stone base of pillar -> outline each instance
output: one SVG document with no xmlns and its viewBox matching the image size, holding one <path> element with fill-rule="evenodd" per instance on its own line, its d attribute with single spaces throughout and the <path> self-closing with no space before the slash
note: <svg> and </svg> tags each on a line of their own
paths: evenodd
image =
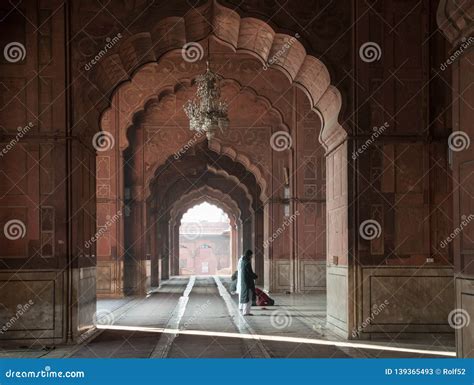
<svg viewBox="0 0 474 385">
<path fill-rule="evenodd" d="M 71 269 L 71 283 L 67 281 L 68 277 L 67 272 L 56 270 L 4 271 L 0 273 L 0 280 L 4 282 L 4 288 L 0 292 L 0 302 L 4 307 L 0 322 L 3 326 L 0 335 L 0 340 L 3 347 L 7 345 L 49 346 L 80 341 L 83 335 L 94 328 L 94 319 L 96 312 L 96 266 Z"/>
<path fill-rule="evenodd" d="M 450 322 L 455 322 L 456 328 L 456 336 L 457 356 L 465 358 L 474 358 L 474 315 L 471 310 L 474 309 L 474 279 L 471 277 L 457 277 L 455 282 L 456 300 L 455 308 L 457 309 L 456 313 L 451 313 Z"/>
</svg>

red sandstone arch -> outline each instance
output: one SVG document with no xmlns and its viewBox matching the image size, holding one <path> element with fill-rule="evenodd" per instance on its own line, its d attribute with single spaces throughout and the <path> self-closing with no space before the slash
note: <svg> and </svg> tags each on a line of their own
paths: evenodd
<svg viewBox="0 0 474 385">
<path fill-rule="evenodd" d="M 186 190 L 186 194 L 193 191 L 197 188 L 197 184 L 183 180 L 183 176 L 189 177 L 188 173 L 195 174 L 205 174 L 215 182 L 220 179 L 228 184 L 232 192 L 232 196 L 241 196 L 240 200 L 248 203 L 248 211 L 247 215 L 252 215 L 254 206 L 257 202 L 260 190 L 254 185 L 252 191 L 246 183 L 243 183 L 239 176 L 244 175 L 252 175 L 242 164 L 240 170 L 233 170 L 238 173 L 231 174 L 225 169 L 226 165 L 222 163 L 225 160 L 231 163 L 235 161 L 227 156 L 222 157 L 218 157 L 219 163 L 213 166 L 208 164 L 196 164 L 193 159 L 188 160 L 188 156 L 184 156 L 171 167 L 168 162 L 174 162 L 171 156 L 166 163 L 157 168 L 154 176 L 150 182 L 150 186 L 151 195 L 147 198 L 156 202 L 160 202 L 166 206 L 167 198 L 171 196 L 172 200 L 180 192 L 175 190 L 178 183 L 185 184 Z M 209 182 L 201 178 L 199 184 L 203 183 L 207 187 Z M 218 155 L 220 155 L 208 149 L 205 151 Z M 233 198 L 234 202 L 237 199 Z"/>
<path fill-rule="evenodd" d="M 93 70 L 94 83 L 109 96 L 109 112 L 115 104 L 115 100 L 123 101 L 123 95 L 129 95 L 127 107 L 131 112 L 124 124 L 129 127 L 135 112 L 154 98 L 161 101 L 181 90 L 184 85 L 175 79 L 169 87 L 169 81 L 157 78 L 156 74 L 166 66 L 166 56 L 175 57 L 184 43 L 211 38 L 230 48 L 235 52 L 249 54 L 262 63 L 266 63 L 270 57 L 281 50 L 291 36 L 275 33 L 265 22 L 252 18 L 242 18 L 231 10 L 213 2 L 204 6 L 206 17 L 202 17 L 201 12 L 191 13 L 184 18 L 166 18 L 158 21 L 151 32 L 140 31 L 125 37 L 121 44 L 117 45 L 117 53 L 106 58 Z M 329 74 L 325 66 L 317 59 L 308 55 L 301 44 L 296 42 L 270 66 L 290 84 L 302 89 L 309 99 L 311 108 L 320 118 L 322 127 L 319 138 L 328 150 L 347 135 L 337 120 L 341 105 L 341 98 L 337 89 L 330 84 Z M 210 141 L 209 148 L 219 155 L 223 155 L 240 164 L 252 173 L 260 188 L 260 196 L 255 198 L 267 201 L 266 181 L 252 161 L 232 148 L 216 141 Z M 157 86 L 150 92 L 141 92 L 139 88 L 148 82 Z M 187 79 L 203 71 L 199 67 L 202 63 L 195 65 L 195 70 L 186 72 Z M 171 26 L 172 21 L 183 26 L 183 30 L 175 29 Z M 145 190 L 150 185 L 144 181 Z M 209 19 L 213 27 L 208 28 Z M 115 111 L 116 115 L 121 115 L 121 111 Z M 120 146 L 124 145 L 126 141 L 120 141 Z M 248 86 L 246 91 L 252 91 Z M 155 90 L 163 89 L 160 93 Z M 155 45 L 155 49 L 149 50 Z"/>
<path fill-rule="evenodd" d="M 161 209 L 160 213 L 171 222 L 182 212 L 182 205 L 189 209 L 188 200 L 204 196 L 208 196 L 218 202 L 220 198 L 228 207 L 229 213 L 233 213 L 238 219 L 245 220 L 251 218 L 254 213 L 252 202 L 245 193 L 241 185 L 224 178 L 219 178 L 211 183 L 204 181 L 195 184 L 181 180 L 172 183 L 170 187 L 166 186 L 166 192 L 161 195 L 157 195 L 153 197 L 155 203 L 161 202 Z M 174 200 L 173 197 L 179 197 Z"/>
<path fill-rule="evenodd" d="M 238 53 L 243 52 L 251 55 L 264 64 L 272 60 L 271 68 L 277 69 L 286 75 L 290 83 L 302 89 L 309 99 L 313 110 L 318 114 L 322 123 L 320 141 L 327 149 L 335 138 L 345 137 L 346 133 L 337 120 L 342 103 L 341 94 L 331 83 L 329 73 L 325 65 L 315 57 L 308 54 L 302 44 L 294 40 L 288 49 L 287 45 L 292 37 L 288 35 L 277 33 L 264 21 L 250 17 L 241 18 L 238 13 L 212 0 L 206 4 L 189 12 L 183 17 L 169 17 L 158 19 L 149 31 L 139 31 L 126 35 L 124 40 L 118 45 L 115 53 L 101 60 L 93 69 L 91 76 L 103 94 L 108 95 L 108 106 L 98 106 L 100 111 L 104 111 L 111 106 L 119 88 L 125 88 L 134 82 L 135 75 L 141 67 L 150 72 L 164 56 L 168 52 L 181 50 L 184 44 L 201 41 L 211 36 Z M 93 100 L 101 100 L 97 96 L 91 95 Z M 149 63 L 155 63 L 150 67 L 144 67 Z M 136 95 L 140 97 L 139 91 Z"/>
<path fill-rule="evenodd" d="M 241 211 L 237 203 L 227 194 L 217 189 L 207 186 L 203 186 L 184 195 L 171 206 L 170 213 L 170 222 L 176 222 L 180 221 L 185 212 L 196 205 L 207 201 L 223 209 L 223 211 L 227 214 L 229 218 L 233 218 L 236 220 L 240 219 L 241 215 Z"/>
<path fill-rule="evenodd" d="M 462 41 L 463 36 L 471 36 L 474 31 L 472 24 L 473 15 L 472 6 L 469 1 L 464 2 L 460 1 L 446 0 L 440 0 L 437 12 L 437 24 L 447 38 L 453 45 L 459 45 Z"/>
<path fill-rule="evenodd" d="M 179 248 L 179 228 L 182 217 L 188 210 L 197 205 L 204 202 L 208 202 L 220 208 L 226 213 L 230 220 L 231 230 L 231 239 L 232 247 L 230 251 L 230 259 L 231 267 L 235 268 L 237 257 L 237 252 L 242 246 L 239 240 L 239 236 L 242 226 L 241 211 L 236 201 L 228 194 L 208 186 L 203 186 L 186 194 L 172 204 L 170 211 L 170 231 L 174 232 L 169 237 L 174 241 L 170 248 L 170 274 L 175 274 L 178 272 Z"/>
</svg>

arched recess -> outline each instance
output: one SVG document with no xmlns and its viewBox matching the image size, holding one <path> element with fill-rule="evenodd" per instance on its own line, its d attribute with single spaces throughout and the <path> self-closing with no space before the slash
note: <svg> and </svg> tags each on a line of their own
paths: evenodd
<svg viewBox="0 0 474 385">
<path fill-rule="evenodd" d="M 150 190 L 151 194 L 148 200 L 148 206 L 154 207 L 155 219 L 151 218 L 152 222 L 158 223 L 161 233 L 166 234 L 154 247 L 161 266 L 161 279 L 168 278 L 168 265 L 172 274 L 177 271 L 172 261 L 176 256 L 168 246 L 177 240 L 171 236 L 178 231 L 178 223 L 176 219 L 176 212 L 182 213 L 182 206 L 189 207 L 188 201 L 192 198 L 201 199 L 203 194 L 221 201 L 220 207 L 224 202 L 230 207 L 234 217 L 238 218 L 237 225 L 241 231 L 238 232 L 241 239 L 240 246 L 234 248 L 240 253 L 243 247 L 258 249 L 256 264 L 259 269 L 263 269 L 262 245 L 257 247 L 255 233 L 263 233 L 263 227 L 255 228 L 256 224 L 263 223 L 260 196 L 261 192 L 253 175 L 240 164 L 225 156 L 215 158 L 216 154 L 207 147 L 205 143 L 199 143 L 180 159 L 176 160 L 172 157 L 156 170 Z M 213 163 L 213 167 L 208 166 Z"/>
<path fill-rule="evenodd" d="M 131 210 L 132 215 L 125 218 L 125 228 L 134 230 L 125 232 L 124 240 L 127 253 L 126 258 L 136 267 L 126 266 L 128 272 L 137 271 L 125 275 L 130 277 L 129 281 L 147 281 L 140 277 L 147 267 L 136 268 L 139 259 L 139 255 L 147 255 L 147 259 L 153 259 L 151 248 L 144 244 L 160 236 L 166 238 L 158 240 L 161 245 L 159 259 L 163 262 L 161 266 L 162 278 L 168 278 L 168 249 L 165 245 L 169 242 L 167 238 L 169 234 L 161 209 L 159 216 L 161 218 L 159 228 L 164 230 L 158 233 L 154 230 L 146 233 L 146 241 L 139 242 L 135 240 L 143 238 L 144 231 L 139 228 L 147 229 L 151 219 L 145 203 L 152 193 L 150 186 L 154 184 L 160 186 L 159 192 L 154 193 L 155 202 L 161 202 L 166 190 L 162 186 L 171 186 L 170 182 L 180 178 L 189 172 L 190 168 L 195 170 L 194 159 L 189 163 L 184 162 L 194 153 L 190 150 L 179 159 L 172 155 L 163 161 L 163 157 L 157 158 L 159 154 L 169 154 L 178 149 L 191 140 L 184 136 L 175 144 L 177 149 L 168 148 L 166 140 L 160 137 L 159 142 L 162 147 L 148 153 L 153 157 L 149 159 L 143 145 L 146 140 L 145 131 L 139 123 L 155 105 L 153 100 L 147 103 L 144 109 L 135 115 L 136 122 L 128 131 L 130 142 L 134 144 L 126 148 L 124 152 L 125 176 L 124 181 L 126 193 L 125 199 Z M 202 157 L 199 172 L 209 173 L 214 164 L 219 164 L 219 173 L 233 179 L 238 183 L 239 179 L 251 181 L 248 186 L 242 185 L 248 195 L 252 191 L 252 201 L 256 204 L 260 197 L 264 196 L 263 191 L 266 182 L 260 170 L 245 156 L 234 150 L 229 146 L 222 146 L 218 147 L 220 151 L 226 151 L 225 155 L 209 149 L 208 143 L 200 139 L 194 147 L 206 148 L 201 153 Z M 261 97 L 260 102 L 266 109 L 270 110 L 270 105 Z M 256 94 L 246 90 L 246 94 L 258 98 Z M 186 134 L 192 138 L 192 134 L 186 129 Z M 271 112 L 277 117 L 277 111 Z M 158 101 L 163 103 L 165 98 Z M 246 246 L 251 247 L 251 243 Z"/>
<path fill-rule="evenodd" d="M 279 210 L 277 202 L 272 202 L 271 195 L 267 191 L 269 181 L 274 181 L 274 175 L 270 173 L 265 174 L 245 152 L 245 146 L 241 146 L 237 150 L 227 138 L 216 138 L 208 143 L 202 138 L 198 139 L 196 145 L 207 146 L 208 152 L 213 156 L 207 156 L 211 159 L 206 164 L 206 172 L 212 170 L 215 158 L 220 158 L 221 167 L 217 172 L 224 172 L 238 179 L 246 179 L 246 174 L 252 174 L 251 179 L 256 181 L 248 185 L 248 189 L 253 191 L 260 190 L 259 194 L 253 196 L 254 205 L 259 201 L 270 202 L 263 208 L 268 212 L 255 211 L 261 219 L 258 226 L 264 227 L 264 222 L 269 221 L 272 211 Z M 173 131 L 167 135 L 175 134 L 179 136 L 179 140 L 174 143 L 175 148 L 169 146 L 169 139 L 165 136 L 158 136 L 160 146 L 152 151 L 153 158 L 140 161 L 143 156 L 137 151 L 133 151 L 137 157 L 137 162 L 143 169 L 138 171 L 136 187 L 129 188 L 132 201 L 142 202 L 135 205 L 142 205 L 141 211 L 145 213 L 147 211 L 143 204 L 151 193 L 150 180 L 167 168 L 169 172 L 164 180 L 177 177 L 184 172 L 176 173 L 177 160 L 170 156 L 164 161 L 157 157 L 175 151 L 177 152 L 185 144 L 190 142 L 193 137 L 191 132 L 185 128 L 184 132 Z M 139 138 L 137 143 L 145 141 L 143 124 L 148 118 L 149 114 L 161 112 L 164 104 L 169 103 L 175 103 L 175 108 L 181 109 L 177 103 L 181 104 L 181 100 L 175 98 L 184 93 L 192 82 L 183 77 L 178 81 L 180 86 L 168 87 L 153 92 L 151 98 L 147 99 L 139 111 L 134 113 L 134 123 L 128 130 L 128 134 Z M 239 94 L 246 100 L 256 106 L 260 106 L 274 121 L 269 123 L 273 131 L 283 131 L 291 135 L 279 109 L 274 107 L 268 98 L 262 96 L 250 87 L 242 87 L 238 81 L 232 79 L 224 82 L 224 86 Z M 253 149 L 253 153 L 259 155 L 266 150 L 269 154 L 268 165 L 277 164 L 283 157 L 289 160 L 284 162 L 289 170 L 291 164 L 290 159 L 292 150 L 279 153 L 272 151 L 269 145 L 272 130 L 262 143 Z M 246 139 L 250 145 L 254 139 L 252 129 Z M 265 237 L 269 237 L 274 230 L 268 224 Z M 267 260 L 271 260 L 271 249 L 265 250 Z M 273 278 L 270 271 L 267 275 L 267 282 Z M 135 224 L 144 220 L 134 219 Z M 136 254 L 144 253 L 137 248 Z M 228 135 L 234 135 L 231 129 Z M 188 149 L 185 155 L 193 150 Z M 120 141 L 120 149 L 124 142 Z M 137 237 L 143 232 L 137 232 Z M 248 247 L 254 247 L 252 242 Z M 267 262 L 268 269 L 272 268 Z M 199 68 L 194 72 L 199 73 Z M 183 166 L 184 170 L 189 166 Z M 147 249 L 143 245 L 142 250 Z M 161 130 L 156 133 L 161 134 Z"/>
</svg>

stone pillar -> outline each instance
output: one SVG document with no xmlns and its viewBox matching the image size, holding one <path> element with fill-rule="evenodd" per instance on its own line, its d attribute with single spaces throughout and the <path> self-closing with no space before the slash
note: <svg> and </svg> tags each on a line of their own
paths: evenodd
<svg viewBox="0 0 474 385">
<path fill-rule="evenodd" d="M 290 237 L 289 229 L 285 224 L 285 203 L 280 197 L 273 200 L 269 200 L 266 204 L 263 211 L 264 217 L 263 241 L 264 261 L 263 272 L 264 270 L 264 286 L 266 290 L 277 292 L 286 292 L 291 290 L 291 272 L 290 247 L 291 238 Z"/>
<path fill-rule="evenodd" d="M 253 230 L 252 221 L 253 217 L 249 217 L 249 218 L 244 219 L 242 227 L 243 231 L 242 239 L 243 245 L 243 252 L 244 252 L 248 249 L 253 249 L 253 236 L 252 234 Z"/>
<path fill-rule="evenodd" d="M 175 222 L 171 222 L 169 227 L 170 241 L 169 239 L 170 244 L 169 259 L 170 271 L 170 275 L 175 275 L 173 276 L 179 275 L 179 226 Z"/>
<path fill-rule="evenodd" d="M 125 269 L 127 270 L 125 282 L 126 287 L 125 289 L 128 294 L 142 295 L 146 293 L 146 261 L 145 244 L 144 223 L 145 204 L 143 201 L 135 199 L 129 205 L 130 214 L 127 223 L 127 234 L 126 251 L 127 257 Z"/>
<path fill-rule="evenodd" d="M 237 227 L 235 219 L 232 216 L 230 219 L 230 231 L 229 246 L 229 250 L 230 268 L 232 272 L 235 271 L 237 261 L 236 256 L 237 258 L 237 241 L 236 237 L 237 233 Z"/>
<path fill-rule="evenodd" d="M 153 210 L 150 216 L 150 224 L 151 230 L 150 228 L 151 233 L 150 237 L 151 245 L 151 287 L 158 287 L 160 283 L 159 268 L 159 263 L 156 234 L 157 236 L 156 221 L 156 210 Z"/>
<path fill-rule="evenodd" d="M 180 239 L 179 230 L 180 226 L 179 223 L 176 223 L 174 229 L 174 240 L 175 260 L 175 264 L 173 272 L 174 275 L 179 275 L 180 273 L 179 265 L 180 249 Z"/>
<path fill-rule="evenodd" d="M 271 212 L 270 201 L 268 200 L 264 203 L 263 212 L 264 222 L 263 237 L 264 267 L 264 289 L 271 292 L 272 288 L 273 278 L 272 280 L 273 272 L 271 246 L 266 243 L 269 238 L 271 229 L 270 222 L 272 217 Z"/>
<path fill-rule="evenodd" d="M 243 253 L 243 225 L 241 220 L 239 219 L 237 222 L 237 252 L 236 261 L 238 261 L 238 260 Z"/>
<path fill-rule="evenodd" d="M 474 57 L 474 50 L 471 46 L 452 66 L 453 92 L 453 130 L 450 143 L 451 166 L 453 171 L 453 232 L 457 229 L 462 229 L 461 233 L 452 240 L 452 249 L 454 253 L 455 273 L 455 290 L 456 296 L 455 307 L 450 314 L 450 322 L 455 326 L 457 351 L 458 357 L 474 358 L 474 208 L 474 111 L 473 107 L 474 95 L 474 73 L 473 69 Z"/>
<path fill-rule="evenodd" d="M 256 282 L 259 286 L 264 284 L 264 260 L 263 237 L 263 208 L 259 208 L 255 213 L 254 218 L 254 249 L 255 272 L 258 276 Z"/>
<path fill-rule="evenodd" d="M 352 298 L 354 291 L 351 284 L 352 268 L 349 256 L 349 196 L 348 185 L 349 177 L 347 151 L 348 143 L 341 134 L 333 143 L 326 143 L 327 148 L 326 157 L 326 180 L 328 181 L 326 189 L 327 219 L 327 243 L 327 322 L 329 327 L 344 337 L 348 337 L 353 327 L 352 307 L 353 305 Z"/>
<path fill-rule="evenodd" d="M 146 285 L 147 281 L 146 268 L 146 203 L 144 199 L 144 182 L 143 153 L 144 131 L 143 127 L 137 126 L 133 132 L 133 136 L 130 141 L 130 147 L 127 149 L 125 158 L 126 160 L 124 170 L 128 194 L 129 196 L 127 200 L 128 211 L 125 222 L 125 249 L 124 276 L 125 290 L 127 294 L 144 295 L 147 290 Z"/>
<path fill-rule="evenodd" d="M 169 279 L 170 274 L 169 257 L 169 225 L 167 219 L 158 219 L 158 240 L 160 268 L 161 280 L 165 280 Z"/>
</svg>

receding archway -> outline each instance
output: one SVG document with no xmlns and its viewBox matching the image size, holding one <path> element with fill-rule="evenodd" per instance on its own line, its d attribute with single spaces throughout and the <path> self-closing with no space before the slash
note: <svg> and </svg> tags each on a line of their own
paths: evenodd
<svg viewBox="0 0 474 385">
<path fill-rule="evenodd" d="M 243 225 L 242 218 L 247 218 L 250 214 L 250 208 L 242 210 L 237 202 L 229 195 L 217 189 L 208 186 L 204 186 L 194 190 L 184 195 L 174 203 L 170 213 L 170 229 L 171 233 L 170 260 L 170 275 L 179 275 L 178 267 L 179 255 L 179 240 L 180 236 L 179 231 L 181 223 L 181 219 L 186 212 L 197 205 L 207 202 L 221 208 L 226 214 L 229 219 L 231 243 L 230 258 L 231 256 L 230 265 L 233 270 L 236 268 L 238 256 L 242 253 L 243 243 Z"/>
<path fill-rule="evenodd" d="M 232 236 L 232 252 L 231 267 L 235 269 L 238 253 L 242 252 L 242 248 L 253 248 L 256 253 L 256 268 L 263 272 L 263 256 L 262 234 L 263 230 L 261 193 L 254 176 L 242 165 L 225 156 L 217 154 L 208 148 L 207 144 L 203 142 L 196 145 L 179 159 L 172 157 L 163 165 L 156 170 L 150 189 L 151 194 L 147 203 L 152 213 L 149 219 L 155 228 L 152 232 L 157 243 L 150 244 L 150 249 L 157 258 L 158 269 L 152 268 L 152 275 L 159 271 L 160 280 L 166 279 L 171 275 L 178 275 L 179 233 L 179 227 L 182 215 L 191 207 L 206 200 L 211 202 L 224 209 L 230 218 Z M 263 273 L 260 274 L 263 283 Z"/>
<path fill-rule="evenodd" d="M 186 132 L 187 124 L 179 115 L 183 102 L 193 90 L 193 78 L 203 70 L 203 62 L 183 63 L 175 47 L 164 51 L 155 59 L 133 65 L 134 70 L 117 83 L 113 98 L 119 118 L 114 127 L 122 150 L 129 145 L 130 136 L 123 136 L 128 128 L 143 144 L 154 138 L 161 144 L 150 152 L 154 156 L 148 158 L 140 148 L 137 155 L 141 168 L 136 175 L 139 182 L 130 190 L 136 210 L 132 210 L 131 223 L 141 223 L 148 239 L 135 249 L 134 254 L 150 255 L 152 267 L 154 257 L 162 279 L 166 279 L 172 270 L 172 248 L 169 210 L 175 197 L 190 189 L 189 183 L 178 180 L 184 176 L 203 185 L 215 179 L 219 175 L 229 183 L 234 178 L 249 178 L 255 181 L 240 187 L 252 196 L 254 214 L 247 228 L 252 233 L 250 247 L 262 256 L 261 278 L 267 289 L 278 291 L 323 290 L 326 282 L 320 278 L 326 272 L 326 264 L 313 260 L 330 255 L 340 255 L 340 265 L 348 263 L 347 221 L 347 175 L 345 132 L 337 122 L 337 116 L 341 106 L 340 94 L 330 84 L 329 74 L 322 63 L 310 57 L 297 43 L 261 77 L 282 85 L 284 91 L 269 90 L 262 84 L 249 84 L 249 78 L 239 78 L 232 67 L 218 66 L 224 76 L 224 87 L 232 91 L 239 101 L 235 106 L 235 112 L 258 107 L 267 115 L 264 119 L 240 123 L 228 136 L 206 142 Z M 236 49 L 222 39 L 218 32 L 214 31 L 202 37 L 211 39 L 210 45 L 213 50 L 220 46 L 222 59 L 250 68 L 245 75 L 259 70 L 271 51 L 282 46 L 288 36 L 274 34 L 264 60 L 256 47 L 252 50 L 238 44 Z M 314 237 L 320 245 L 302 253 L 295 244 L 296 227 L 321 230 L 321 222 L 328 223 L 328 252 L 324 253 L 326 245 L 322 237 Z M 325 169 L 314 155 L 314 148 L 319 146 L 318 137 L 327 152 L 328 171 L 341 185 L 342 191 L 328 188 L 327 199 L 310 191 L 320 190 L 319 184 L 323 185 Z M 196 144 L 207 147 L 207 154 L 215 154 L 222 159 L 220 167 L 214 165 L 215 155 L 208 156 L 201 168 L 180 162 L 182 147 L 186 145 L 185 155 L 193 157 Z M 304 117 L 311 114 L 307 123 L 300 123 L 285 110 L 285 101 L 279 102 L 283 93 L 294 104 L 297 100 Z M 291 223 L 283 237 L 265 248 L 257 246 L 279 232 L 286 219 L 297 213 L 302 213 L 298 219 L 302 224 Z M 279 132 L 295 143 L 295 147 L 276 151 L 269 146 L 271 137 Z M 167 109 L 174 111 L 172 117 L 183 130 L 170 129 L 160 116 L 166 116 Z M 311 151 L 302 148 L 305 155 L 296 160 L 296 144 L 304 141 L 314 146 Z M 302 168 L 309 177 L 302 176 L 300 186 L 287 177 Z M 261 23 L 247 20 L 241 22 L 249 27 L 247 36 L 256 39 L 252 34 Z M 166 78 L 166 73 L 174 73 L 173 79 Z M 308 275 L 316 271 L 317 280 Z M 311 140 L 299 139 L 308 134 Z M 104 124 L 111 114 L 106 113 Z M 306 195 L 299 200 L 298 194 Z M 319 221 L 311 220 L 315 215 Z"/>
<path fill-rule="evenodd" d="M 232 270 L 232 249 L 233 239 L 232 228 L 229 216 L 219 207 L 206 201 L 190 207 L 181 217 L 179 231 L 179 275 L 230 275 Z"/>
</svg>

